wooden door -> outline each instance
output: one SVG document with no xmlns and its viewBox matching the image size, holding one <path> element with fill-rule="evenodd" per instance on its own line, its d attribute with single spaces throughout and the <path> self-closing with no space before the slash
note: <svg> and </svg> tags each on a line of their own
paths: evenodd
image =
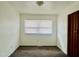
<svg viewBox="0 0 79 59">
<path fill-rule="evenodd" d="M 79 11 L 73 13 L 69 15 L 68 16 L 68 56 L 76 57 L 79 56 Z"/>
</svg>

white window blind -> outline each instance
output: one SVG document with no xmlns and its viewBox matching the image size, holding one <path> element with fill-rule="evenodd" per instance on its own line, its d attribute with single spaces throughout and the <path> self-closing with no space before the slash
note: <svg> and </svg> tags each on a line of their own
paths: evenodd
<svg viewBox="0 0 79 59">
<path fill-rule="evenodd" d="M 24 32 L 30 34 L 52 34 L 52 20 L 24 20 Z"/>
</svg>

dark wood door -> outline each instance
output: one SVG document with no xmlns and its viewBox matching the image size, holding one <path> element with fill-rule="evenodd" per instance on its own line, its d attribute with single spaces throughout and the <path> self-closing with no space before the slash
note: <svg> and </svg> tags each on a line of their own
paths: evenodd
<svg viewBox="0 0 79 59">
<path fill-rule="evenodd" d="M 76 57 L 79 56 L 79 11 L 73 13 L 69 15 L 68 16 L 68 56 Z"/>
</svg>

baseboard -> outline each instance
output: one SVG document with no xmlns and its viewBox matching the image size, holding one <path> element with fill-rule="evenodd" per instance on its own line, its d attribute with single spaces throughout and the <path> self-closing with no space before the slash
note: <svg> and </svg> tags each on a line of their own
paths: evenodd
<svg viewBox="0 0 79 59">
<path fill-rule="evenodd" d="M 64 51 L 64 49 L 62 49 L 58 46 L 57 46 L 61 51 L 67 55 L 67 53 L 68 52 Z"/>
<path fill-rule="evenodd" d="M 18 47 L 58 47 L 56 46 L 29 46 L 31 45 L 27 46 L 23 45 L 25 46 L 21 45 Z"/>
<path fill-rule="evenodd" d="M 7 56 L 9 57 L 20 47 L 18 46 Z"/>
</svg>

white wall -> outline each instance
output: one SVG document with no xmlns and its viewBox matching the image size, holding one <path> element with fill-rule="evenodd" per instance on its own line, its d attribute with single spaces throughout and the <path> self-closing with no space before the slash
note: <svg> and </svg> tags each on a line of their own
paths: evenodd
<svg viewBox="0 0 79 59">
<path fill-rule="evenodd" d="M 0 2 L 0 56 L 9 56 L 19 45 L 19 14 L 16 12 L 18 11 L 16 11 L 6 2 Z M 46 45 L 52 46 L 56 46 L 56 42 L 57 44 L 57 45 L 63 52 L 67 54 L 67 15 L 77 10 L 79 10 L 79 3 L 75 4 L 71 5 L 73 6 L 68 6 L 70 7 L 65 9 L 65 11 L 63 8 L 63 11 L 59 13 L 58 21 L 57 22 L 58 22 L 57 25 L 58 23 L 57 30 L 58 34 L 58 38 L 56 38 L 56 30 L 55 32 L 56 28 L 56 27 L 55 28 L 54 26 L 54 35 L 50 36 L 37 36 L 39 35 L 35 36 L 37 35 L 32 35 L 30 36 L 23 33 L 24 31 L 22 30 L 24 30 L 22 26 L 23 26 L 23 17 L 21 17 L 22 24 L 20 28 L 21 28 L 20 33 L 21 34 L 20 37 L 21 38 L 20 41 L 20 45 L 44 45 L 48 46 Z M 42 18 L 40 16 L 38 17 L 31 15 L 33 20 L 35 17 L 35 19 Z M 47 17 L 48 19 L 48 16 L 46 16 L 42 19 L 45 19 Z M 56 26 L 56 22 L 56 21 L 53 23 L 55 24 L 53 25 Z M 56 20 L 56 17 L 55 17 L 54 21 L 55 19 Z M 26 18 L 24 15 L 25 19 L 26 19 Z M 56 41 L 57 39 L 57 43 Z"/>
<path fill-rule="evenodd" d="M 6 57 L 10 55 L 19 45 L 19 16 L 17 12 L 6 2 L 0 2 L 0 57 Z"/>
<path fill-rule="evenodd" d="M 79 9 L 79 2 L 76 3 L 71 6 L 70 6 L 61 12 L 60 13 L 58 17 L 58 24 L 57 22 L 58 26 L 58 30 L 57 28 L 58 32 L 58 36 L 57 45 L 63 52 L 67 54 L 67 39 L 68 41 L 67 36 L 68 23 L 68 14 L 73 13 L 71 12 L 78 11 Z"/>
<path fill-rule="evenodd" d="M 21 23 L 21 27 L 20 30 L 21 28 L 20 35 L 20 39 L 21 37 L 20 41 L 20 45 L 21 45 L 25 46 L 23 45 L 30 46 L 56 46 L 57 44 L 56 45 L 57 40 L 56 42 L 57 39 L 56 38 L 57 34 L 56 31 L 56 27 L 57 21 L 56 23 L 57 18 L 56 20 L 57 15 L 52 15 L 38 14 L 21 14 L 20 25 Z M 24 20 L 27 20 L 25 19 L 32 20 L 39 20 L 37 19 L 42 20 L 53 20 L 53 34 L 51 35 L 28 35 L 24 33 Z"/>
</svg>

